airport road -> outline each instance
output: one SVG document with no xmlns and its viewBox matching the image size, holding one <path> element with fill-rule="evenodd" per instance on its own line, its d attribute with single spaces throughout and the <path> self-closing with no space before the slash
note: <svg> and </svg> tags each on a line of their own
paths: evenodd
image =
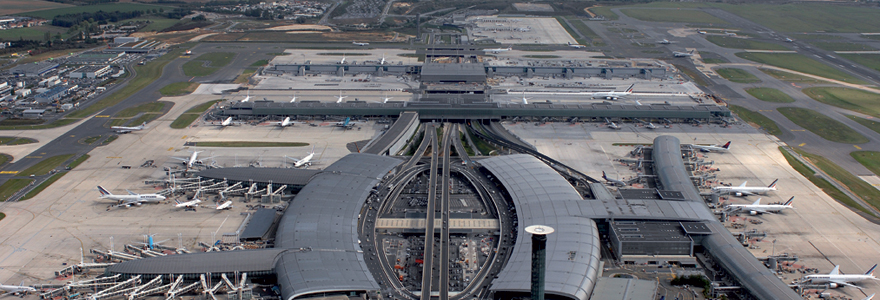
<svg viewBox="0 0 880 300">
<path fill-rule="evenodd" d="M 431 140 L 431 159 L 429 171 L 429 180 L 428 187 L 426 219 L 425 240 L 425 244 L 423 258 L 423 264 L 421 294 L 420 300 L 430 300 L 433 289 L 433 276 L 435 252 L 434 227 L 434 218 L 436 217 L 437 207 L 436 197 L 437 193 L 437 176 L 439 165 L 439 151 L 436 131 L 432 128 L 428 130 L 428 136 Z"/>
<path fill-rule="evenodd" d="M 733 141 L 730 153 L 699 153 L 707 161 L 715 161 L 711 167 L 720 169 L 716 181 L 737 185 L 747 180 L 750 186 L 766 185 L 779 178 L 778 191 L 746 198 L 732 197 L 724 203 L 746 204 L 762 198 L 762 203 L 783 202 L 793 195 L 795 209 L 778 214 L 753 216 L 744 215 L 736 222 L 747 226 L 742 229 L 730 229 L 737 232 L 754 229 L 766 232 L 768 237 L 754 243 L 755 249 L 749 250 L 757 257 L 783 253 L 795 254 L 801 259 L 797 264 L 827 272 L 836 264 L 841 265 L 841 270 L 848 273 L 862 273 L 874 263 L 880 254 L 880 225 L 868 221 L 826 195 L 788 165 L 777 148 L 779 144 L 772 136 L 765 135 L 746 125 L 735 125 L 730 128 L 715 126 L 677 126 L 652 130 L 625 124 L 622 130 L 612 130 L 590 123 L 575 125 L 552 123 L 542 126 L 535 126 L 530 123 L 504 123 L 505 127 L 524 140 L 535 145 L 539 151 L 589 175 L 598 175 L 603 169 L 623 179 L 638 175 L 633 170 L 614 159 L 625 158 L 633 146 L 615 146 L 614 143 L 650 143 L 658 135 L 674 135 L 684 143 L 715 143 Z M 833 291 L 853 298 L 865 298 L 858 290 L 844 288 Z M 868 294 L 880 291 L 880 282 L 866 282 L 861 285 Z M 796 272 L 784 274 L 785 281 L 790 282 L 804 275 Z M 751 224 L 752 219 L 763 222 L 759 224 Z M 774 249 L 772 240 L 777 241 Z"/>
<path fill-rule="evenodd" d="M 442 174 L 440 182 L 441 188 L 440 206 L 441 218 L 439 258 L 440 267 L 439 290 L 439 300 L 449 300 L 449 270 L 450 260 L 449 255 L 450 251 L 449 222 L 449 210 L 451 161 L 450 159 L 452 147 L 451 146 L 452 137 L 457 131 L 451 130 L 456 126 L 450 123 L 445 123 L 443 128 L 444 132 L 443 134 L 442 151 L 443 156 L 441 162 Z"/>
</svg>

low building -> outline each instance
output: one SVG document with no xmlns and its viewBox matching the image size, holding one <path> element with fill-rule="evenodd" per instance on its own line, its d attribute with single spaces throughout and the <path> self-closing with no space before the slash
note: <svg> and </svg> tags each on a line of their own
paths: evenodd
<svg viewBox="0 0 880 300">
<path fill-rule="evenodd" d="M 114 43 L 117 44 L 123 44 L 137 42 L 141 40 L 137 37 L 130 37 L 122 36 L 120 37 L 115 37 L 114 39 Z"/>
<path fill-rule="evenodd" d="M 111 64 L 122 58 L 127 53 L 123 52 L 105 52 L 89 51 L 68 59 L 68 62 L 74 64 Z"/>
<path fill-rule="evenodd" d="M 75 70 L 68 73 L 68 78 L 88 78 L 92 79 L 97 78 L 102 78 L 106 76 L 111 70 L 110 65 L 86 65 L 88 66 L 83 66 Z"/>
<path fill-rule="evenodd" d="M 12 93 L 12 86 L 9 85 L 8 82 L 3 82 L 1 83 L 0 84 L 0 96 L 3 96 L 8 95 Z"/>
<path fill-rule="evenodd" d="M 34 119 L 41 119 L 46 110 L 44 109 L 27 109 L 29 110 L 25 110 L 21 113 L 23 118 Z"/>
<path fill-rule="evenodd" d="M 40 77 L 57 68 L 59 64 L 51 62 L 37 62 L 39 63 L 26 64 L 20 65 L 15 67 L 11 70 L 13 74 L 17 76 L 32 77 Z"/>
<path fill-rule="evenodd" d="M 38 94 L 35 98 L 36 101 L 42 103 L 49 103 L 60 99 L 67 95 L 70 89 L 68 86 L 60 85 L 52 88 L 45 92 Z"/>
<path fill-rule="evenodd" d="M 21 97 L 25 97 L 29 96 L 32 92 L 32 90 L 30 89 L 20 89 L 15 91 L 15 94 Z"/>
<path fill-rule="evenodd" d="M 164 43 L 156 41 L 152 41 L 144 40 L 146 41 L 133 42 L 125 43 L 105 50 L 105 52 L 113 52 L 120 53 L 118 52 L 133 53 L 147 53 L 158 49 L 164 45 Z"/>
</svg>

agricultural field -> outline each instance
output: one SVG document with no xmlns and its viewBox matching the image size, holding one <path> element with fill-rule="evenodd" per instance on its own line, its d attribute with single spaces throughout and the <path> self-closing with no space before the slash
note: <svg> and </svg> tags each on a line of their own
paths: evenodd
<svg viewBox="0 0 880 300">
<path fill-rule="evenodd" d="M 880 54 L 839 54 L 844 58 L 864 66 L 870 68 L 880 71 Z"/>
<path fill-rule="evenodd" d="M 35 27 L 16 28 L 5 30 L 0 30 L 0 40 L 9 41 L 17 41 L 20 39 L 28 40 L 45 41 L 46 33 L 49 33 L 50 37 L 54 38 L 57 34 L 66 39 L 73 34 L 67 32 L 68 28 L 46 25 Z"/>
<path fill-rule="evenodd" d="M 762 81 L 756 77 L 743 69 L 733 68 L 722 68 L 720 69 L 714 70 L 722 77 L 732 82 L 743 83 L 757 83 Z"/>
<path fill-rule="evenodd" d="M 877 94 L 855 89 L 838 87 L 815 87 L 803 89 L 802 92 L 817 101 L 827 104 L 857 112 L 867 114 L 876 117 L 880 117 L 880 94 Z"/>
<path fill-rule="evenodd" d="M 788 48 L 781 45 L 765 42 L 744 38 L 726 36 L 708 35 L 704 37 L 708 41 L 725 48 L 759 50 L 789 50 Z"/>
<path fill-rule="evenodd" d="M 864 84 L 866 83 L 844 72 L 815 60 L 799 54 L 787 53 L 756 53 L 740 52 L 735 55 L 741 58 L 761 63 L 775 66 L 795 71 L 806 73 L 823 77 L 857 84 Z"/>
<path fill-rule="evenodd" d="M 92 13 L 99 11 L 113 11 L 128 12 L 141 10 L 150 10 L 157 9 L 172 10 L 175 8 L 168 6 L 154 5 L 135 3 L 112 3 L 110 4 L 101 4 L 60 8 L 50 9 L 20 13 L 23 15 L 41 18 L 49 20 L 53 19 L 55 16 L 67 14 L 74 14 L 88 12 Z"/>
<path fill-rule="evenodd" d="M 787 103 L 796 102 L 793 98 L 783 92 L 776 89 L 770 88 L 750 88 L 745 90 L 747 93 L 760 100 L 768 102 L 783 103 Z"/>
<path fill-rule="evenodd" d="M 728 22 L 701 11 L 697 10 L 668 10 L 640 9 L 626 8 L 619 10 L 623 13 L 630 17 L 644 21 L 657 22 L 699 23 L 710 24 L 728 24 Z"/>
<path fill-rule="evenodd" d="M 829 141 L 848 144 L 857 144 L 868 143 L 868 139 L 844 124 L 837 121 L 818 112 L 808 109 L 792 107 L 782 107 L 777 110 L 794 123 L 815 134 Z"/>
<path fill-rule="evenodd" d="M 73 5 L 47 1 L 33 0 L 0 0 L 0 5 L 3 9 L 3 14 L 12 14 L 10 15 L 20 14 L 26 12 L 61 8 L 74 6 Z"/>
</svg>

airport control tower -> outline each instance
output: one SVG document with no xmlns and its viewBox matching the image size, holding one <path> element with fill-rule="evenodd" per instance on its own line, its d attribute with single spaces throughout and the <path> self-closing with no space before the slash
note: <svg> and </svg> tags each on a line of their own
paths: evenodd
<svg viewBox="0 0 880 300">
<path fill-rule="evenodd" d="M 543 225 L 533 225 L 525 228 L 525 231 L 532 234 L 531 283 L 531 300 L 544 300 L 544 293 L 546 250 L 547 235 L 552 234 L 555 230 L 551 227 Z"/>
</svg>

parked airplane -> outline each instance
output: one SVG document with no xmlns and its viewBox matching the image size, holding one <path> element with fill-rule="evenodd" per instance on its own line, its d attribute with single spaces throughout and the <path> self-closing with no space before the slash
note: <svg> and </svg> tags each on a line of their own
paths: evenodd
<svg viewBox="0 0 880 300">
<path fill-rule="evenodd" d="M 175 207 L 177 208 L 194 209 L 199 206 L 199 205 L 202 201 L 199 199 L 194 199 L 190 201 L 182 202 L 178 200 L 175 201 L 176 203 Z"/>
<path fill-rule="evenodd" d="M 872 300 L 875 295 L 873 292 L 872 294 L 867 297 L 861 300 Z"/>
<path fill-rule="evenodd" d="M 517 101 L 511 101 L 515 103 L 518 102 L 522 104 L 529 104 L 528 101 L 532 98 L 526 98 L 524 92 L 523 90 L 522 95 L 521 102 Z"/>
<path fill-rule="evenodd" d="M 185 55 L 191 55 L 192 53 L 192 51 L 190 50 L 186 50 L 185 53 Z"/>
<path fill-rule="evenodd" d="M 340 95 L 339 95 L 337 100 L 336 103 L 342 103 L 344 98 L 347 98 L 347 96 L 342 96 L 341 92 L 340 90 Z"/>
<path fill-rule="evenodd" d="M 222 121 L 218 124 L 210 124 L 214 126 L 218 126 L 222 128 L 223 128 L 237 124 L 233 123 L 232 117 L 228 117 Z"/>
<path fill-rule="evenodd" d="M 728 151 L 731 144 L 731 142 L 729 141 L 722 146 L 716 145 L 709 146 L 692 144 L 688 145 L 692 148 L 697 149 L 702 152 L 712 152 L 714 151 L 719 152 Z"/>
<path fill-rule="evenodd" d="M 627 186 L 627 184 L 626 183 L 620 180 L 612 179 L 607 177 L 605 171 L 603 171 L 602 174 L 602 178 L 606 180 L 606 182 L 614 186 L 622 186 L 620 187 Z"/>
<path fill-rule="evenodd" d="M 299 122 L 292 121 L 291 122 L 290 117 L 284 117 L 286 118 L 279 122 L 271 122 L 276 126 L 278 126 L 282 128 L 290 126 L 294 126 L 294 125 Z"/>
<path fill-rule="evenodd" d="M 688 52 L 682 52 L 674 51 L 673 53 L 674 57 L 688 57 L 693 56 L 695 50 L 692 50 Z"/>
<path fill-rule="evenodd" d="M 35 293 L 36 289 L 32 287 L 28 286 L 24 286 L 23 281 L 18 285 L 6 285 L 0 284 L 0 290 L 10 293 L 17 296 L 20 295 L 25 295 L 31 293 Z"/>
<path fill-rule="evenodd" d="M 568 46 L 573 48 L 582 49 L 580 48 L 585 48 L 586 46 L 578 44 L 573 44 L 570 42 L 568 42 Z"/>
<path fill-rule="evenodd" d="M 192 153 L 189 158 L 185 158 L 173 157 L 171 158 L 176 159 L 182 161 L 183 164 L 187 166 L 187 168 L 191 168 L 195 165 L 204 163 L 202 161 L 198 159 L 198 154 L 204 151 L 192 151 Z"/>
<path fill-rule="evenodd" d="M 761 193 L 765 193 L 769 191 L 775 191 L 777 190 L 776 186 L 779 179 L 775 179 L 769 186 L 765 187 L 750 187 L 746 186 L 747 182 L 743 182 L 741 185 L 734 187 L 720 186 L 711 188 L 713 192 L 721 193 L 732 194 L 739 197 L 753 195 Z"/>
<path fill-rule="evenodd" d="M 294 92 L 294 94 L 290 102 L 291 103 L 295 103 L 297 97 L 296 96 L 296 92 Z"/>
<path fill-rule="evenodd" d="M 645 127 L 649 129 L 657 129 L 658 127 L 652 123 L 650 121 Z"/>
<path fill-rule="evenodd" d="M 619 130 L 622 128 L 615 123 L 616 122 L 611 121 L 607 118 L 605 118 L 606 123 L 608 128 L 615 129 L 615 130 Z"/>
<path fill-rule="evenodd" d="M 313 147 L 310 153 L 306 156 L 301 159 L 300 159 L 284 156 L 289 159 L 295 160 L 293 164 L 295 168 L 299 168 L 305 166 L 311 166 L 313 157 L 314 157 L 314 147 Z"/>
<path fill-rule="evenodd" d="M 108 199 L 113 200 L 118 202 L 118 205 L 128 207 L 132 205 L 140 206 L 143 203 L 157 203 L 162 201 L 167 198 L 163 196 L 158 194 L 138 194 L 127 190 L 128 194 L 126 195 L 115 195 L 110 192 L 101 186 L 96 186 L 100 194 L 100 199 Z"/>
<path fill-rule="evenodd" d="M 343 56 L 340 62 L 338 63 L 340 64 L 344 64 L 345 62 L 345 56 L 343 53 Z"/>
<path fill-rule="evenodd" d="M 141 125 L 133 127 L 117 126 L 112 126 L 111 129 L 116 130 L 117 133 L 129 133 L 133 131 L 138 131 L 142 130 L 146 128 L 146 122 L 143 122 Z"/>
<path fill-rule="evenodd" d="M 876 264 L 868 270 L 865 274 L 840 274 L 838 265 L 837 264 L 829 274 L 815 275 L 808 275 L 803 278 L 808 282 L 818 284 L 827 283 L 829 288 L 836 288 L 842 286 L 848 286 L 860 289 L 862 288 L 851 283 L 857 283 L 866 280 L 879 280 L 874 277 L 873 273 L 877 266 Z"/>
<path fill-rule="evenodd" d="M 351 117 L 347 117 L 344 121 L 338 122 L 335 124 L 337 127 L 350 128 L 357 124 L 359 124 L 359 122 L 357 122 L 351 121 Z"/>
<path fill-rule="evenodd" d="M 251 97 L 250 95 L 249 97 L 249 89 L 247 92 L 246 98 L 245 98 L 239 102 L 245 103 L 243 102 L 249 102 L 249 101 Z"/>
<path fill-rule="evenodd" d="M 761 198 L 757 199 L 754 203 L 742 205 L 736 204 L 727 205 L 730 209 L 740 211 L 747 211 L 751 215 L 756 215 L 766 213 L 778 213 L 785 209 L 793 209 L 792 204 L 794 197 L 792 197 L 783 204 L 760 204 Z"/>
<path fill-rule="evenodd" d="M 592 94 L 592 98 L 600 98 L 610 100 L 616 100 L 622 97 L 626 96 L 631 95 L 634 88 L 634 84 L 631 84 L 625 91 L 621 92 L 614 91 L 606 92 L 597 92 Z"/>
<path fill-rule="evenodd" d="M 785 41 L 788 42 L 793 42 L 793 39 L 789 38 L 786 38 Z M 872 295 L 873 297 L 873 294 Z"/>
<path fill-rule="evenodd" d="M 228 210 L 232 208 L 233 208 L 233 202 L 231 201 L 227 201 L 223 203 L 218 205 L 216 208 L 216 210 Z"/>
<path fill-rule="evenodd" d="M 387 97 L 387 95 L 386 93 L 383 99 L 383 102 L 381 103 L 387 103 L 389 100 L 395 98 L 393 97 Z"/>
<path fill-rule="evenodd" d="M 385 54 L 383 53 L 382 59 L 381 59 L 379 63 L 381 64 L 379 65 L 384 65 L 384 64 L 386 61 Z"/>
<path fill-rule="evenodd" d="M 367 42 L 359 42 L 361 43 L 353 41 L 352 43 L 355 45 L 362 46 L 366 46 L 370 44 Z"/>
<path fill-rule="evenodd" d="M 666 39 L 664 39 L 660 41 L 657 42 L 660 44 L 671 44 L 672 42 Z"/>
<path fill-rule="evenodd" d="M 496 54 L 502 52 L 504 52 L 512 50 L 511 46 L 507 48 L 503 48 L 489 49 L 484 49 L 482 50 L 486 53 L 492 53 Z"/>
</svg>

